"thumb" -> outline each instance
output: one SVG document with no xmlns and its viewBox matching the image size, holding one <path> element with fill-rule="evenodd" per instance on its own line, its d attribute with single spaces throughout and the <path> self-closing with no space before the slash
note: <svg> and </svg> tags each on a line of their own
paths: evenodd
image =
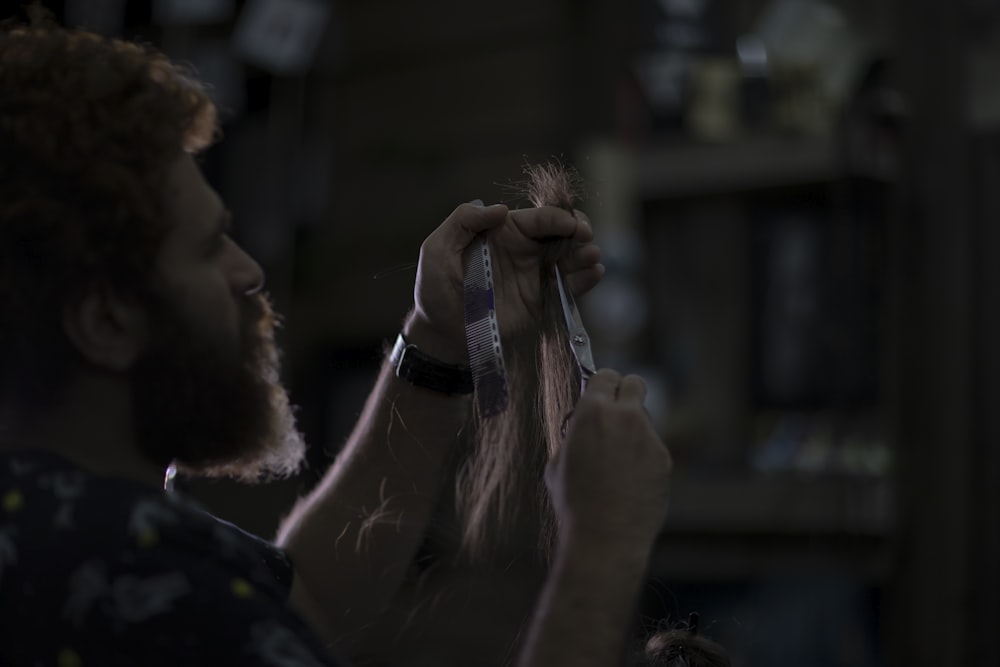
<svg viewBox="0 0 1000 667">
<path fill-rule="evenodd" d="M 445 246 L 457 252 L 463 251 L 473 240 L 478 234 L 500 226 L 506 220 L 508 209 L 507 205 L 500 204 L 484 207 L 481 202 L 460 204 L 445 221 L 441 227 L 442 239 Z"/>
</svg>

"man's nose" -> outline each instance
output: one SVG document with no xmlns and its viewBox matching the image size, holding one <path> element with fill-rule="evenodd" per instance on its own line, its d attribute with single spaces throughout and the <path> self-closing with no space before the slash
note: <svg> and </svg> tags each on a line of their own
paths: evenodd
<svg viewBox="0 0 1000 667">
<path fill-rule="evenodd" d="M 265 282 L 265 274 L 260 264 L 241 248 L 238 249 L 239 256 L 234 278 L 234 289 L 238 294 L 247 295 L 255 294 L 263 289 Z"/>
</svg>

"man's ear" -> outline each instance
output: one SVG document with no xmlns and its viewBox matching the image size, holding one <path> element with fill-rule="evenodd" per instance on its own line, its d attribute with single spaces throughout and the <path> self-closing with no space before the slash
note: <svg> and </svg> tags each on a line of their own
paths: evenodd
<svg viewBox="0 0 1000 667">
<path fill-rule="evenodd" d="M 145 346 L 147 335 L 145 311 L 137 301 L 120 297 L 108 285 L 94 285 L 83 296 L 67 305 L 63 311 L 63 327 L 67 337 L 85 360 L 96 367 L 113 371 L 126 371 L 135 363 Z"/>
</svg>

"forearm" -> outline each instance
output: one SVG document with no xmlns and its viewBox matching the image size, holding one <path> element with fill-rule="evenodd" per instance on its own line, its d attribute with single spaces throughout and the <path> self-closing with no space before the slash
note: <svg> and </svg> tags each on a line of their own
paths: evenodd
<svg viewBox="0 0 1000 667">
<path fill-rule="evenodd" d="M 645 574 L 651 547 L 644 542 L 631 544 L 623 541 L 577 539 L 571 536 L 561 543 L 549 577 L 537 604 L 531 627 L 521 652 L 519 667 L 556 667 L 562 665 L 577 667 L 608 667 L 622 663 L 628 630 Z"/>
<path fill-rule="evenodd" d="M 468 397 L 450 396 L 410 385 L 396 378 L 389 364 L 385 363 L 358 423 L 347 444 L 317 488 L 294 508 L 279 530 L 278 541 L 292 556 L 301 588 L 307 591 L 329 626 L 325 635 L 342 637 L 357 629 L 383 608 L 397 590 L 419 546 L 472 406 Z M 435 350 L 433 339 L 410 326 L 410 340 Z"/>
</svg>

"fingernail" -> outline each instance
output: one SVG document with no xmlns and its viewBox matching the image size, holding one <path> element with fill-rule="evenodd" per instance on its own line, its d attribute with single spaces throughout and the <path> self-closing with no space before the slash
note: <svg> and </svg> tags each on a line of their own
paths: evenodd
<svg viewBox="0 0 1000 667">
<path fill-rule="evenodd" d="M 485 205 L 484 204 L 483 200 L 479 199 L 475 199 L 473 200 L 468 202 L 468 204 L 479 207 L 483 207 Z"/>
</svg>

